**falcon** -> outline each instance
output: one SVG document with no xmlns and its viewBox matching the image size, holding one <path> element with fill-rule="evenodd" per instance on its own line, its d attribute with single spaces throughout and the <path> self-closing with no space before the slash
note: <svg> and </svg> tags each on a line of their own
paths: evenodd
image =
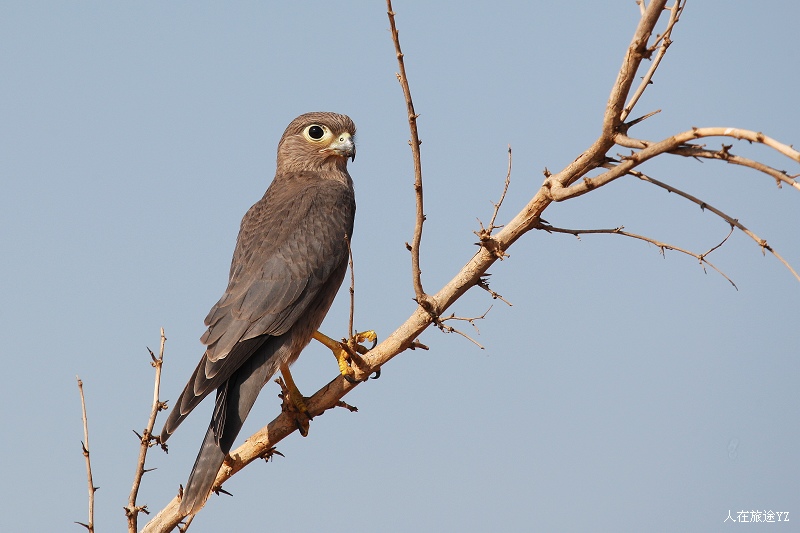
<svg viewBox="0 0 800 533">
<path fill-rule="evenodd" d="M 289 124 L 278 144 L 276 174 L 264 196 L 249 209 L 242 220 L 232 260 L 227 289 L 205 318 L 207 330 L 201 338 L 206 350 L 165 422 L 160 438 L 163 444 L 186 417 L 207 395 L 216 389 L 216 402 L 211 421 L 181 499 L 180 510 L 184 515 L 196 512 L 205 503 L 217 475 L 261 389 L 279 369 L 283 375 L 296 406 L 306 411 L 288 368 L 312 338 L 327 339 L 326 345 L 337 344 L 317 332 L 337 293 L 346 272 L 356 207 L 352 180 L 347 170 L 347 159 L 355 159 L 355 125 L 348 116 L 325 112 L 302 114 Z M 347 364 L 340 359 L 340 369 L 345 375 Z"/>
</svg>

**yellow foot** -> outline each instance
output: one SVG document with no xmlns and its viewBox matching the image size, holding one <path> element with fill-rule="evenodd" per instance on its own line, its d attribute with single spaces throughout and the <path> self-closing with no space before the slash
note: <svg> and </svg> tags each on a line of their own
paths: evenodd
<svg viewBox="0 0 800 533">
<path fill-rule="evenodd" d="M 293 415 L 297 428 L 303 437 L 307 436 L 310 425 L 309 423 L 313 418 L 306 407 L 305 398 L 299 391 L 295 383 L 287 365 L 281 365 L 280 369 L 283 379 L 276 379 L 282 390 L 283 410 L 288 411 Z"/>
<path fill-rule="evenodd" d="M 319 332 L 315 332 L 313 337 L 331 350 L 336 358 L 338 363 L 340 372 L 343 377 L 351 383 L 355 383 L 359 381 L 356 377 L 356 369 L 360 370 L 362 375 L 366 374 L 368 377 L 371 372 L 366 367 L 364 361 L 360 358 L 359 354 L 365 354 L 372 348 L 374 348 L 377 342 L 377 335 L 374 331 L 370 330 L 360 333 L 356 333 L 353 338 L 345 342 L 336 341 Z M 372 342 L 371 348 L 364 347 L 361 343 L 368 341 Z"/>
</svg>

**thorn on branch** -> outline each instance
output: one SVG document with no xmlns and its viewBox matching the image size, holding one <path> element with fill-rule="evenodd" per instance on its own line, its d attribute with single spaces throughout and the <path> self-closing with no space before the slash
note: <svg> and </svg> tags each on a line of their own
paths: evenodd
<svg viewBox="0 0 800 533">
<path fill-rule="evenodd" d="M 478 232 L 473 232 L 479 237 L 480 241 L 475 244 L 485 249 L 492 255 L 502 261 L 507 257 L 511 257 L 503 249 L 499 242 L 489 234 L 490 230 L 483 228 Z"/>
<path fill-rule="evenodd" d="M 358 408 L 347 403 L 341 400 L 339 400 L 336 404 L 337 407 L 341 407 L 346 409 L 350 411 L 351 412 L 358 412 Z"/>
<path fill-rule="evenodd" d="M 734 218 L 708 204 L 700 199 L 672 186 L 657 180 L 643 173 L 631 170 L 629 174 L 663 189 L 676 194 L 700 206 L 703 211 L 707 209 L 744 233 L 759 245 L 764 255 L 765 251 L 769 251 L 787 268 L 798 281 L 800 281 L 800 276 L 785 259 L 768 245 L 766 240 L 762 239 Z M 710 263 L 705 262 L 722 275 L 736 288 L 735 283 L 731 280 L 722 272 Z M 671 248 L 690 255 L 693 253 L 675 248 Z"/>
<path fill-rule="evenodd" d="M 406 349 L 416 350 L 418 348 L 424 350 L 429 350 L 429 347 L 415 339 L 415 340 L 410 343 L 407 347 Z"/>
<path fill-rule="evenodd" d="M 233 494 L 227 491 L 220 486 L 215 488 L 211 491 L 218 495 L 223 494 L 233 497 Z"/>
<path fill-rule="evenodd" d="M 505 303 L 509 306 L 514 306 L 499 294 L 493 290 L 489 288 L 488 277 L 483 277 L 479 279 L 477 284 L 479 287 L 486 291 L 491 295 L 492 299 L 498 299 Z"/>
<path fill-rule="evenodd" d="M 263 459 L 267 462 L 271 462 L 276 454 L 285 458 L 285 455 L 278 451 L 274 446 L 269 448 L 263 453 L 258 457 Z"/>
<path fill-rule="evenodd" d="M 657 114 L 661 112 L 661 108 L 657 110 L 653 111 L 642 116 L 620 125 L 619 129 L 622 133 L 626 133 L 631 127 Z M 649 144 L 645 144 L 645 148 L 646 146 Z"/>
</svg>

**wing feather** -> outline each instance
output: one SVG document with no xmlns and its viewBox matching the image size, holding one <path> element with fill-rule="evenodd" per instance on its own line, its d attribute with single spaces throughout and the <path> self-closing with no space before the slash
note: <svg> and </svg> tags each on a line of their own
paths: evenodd
<svg viewBox="0 0 800 533">
<path fill-rule="evenodd" d="M 231 266 L 231 277 L 225 293 L 210 311 L 206 319 L 207 330 L 201 338 L 207 349 L 202 362 L 203 370 L 195 376 L 195 393 L 206 393 L 222 384 L 249 355 L 245 350 L 234 350 L 238 343 L 265 335 L 277 336 L 286 332 L 303 314 L 335 270 L 347 261 L 348 251 L 345 235 L 351 236 L 355 206 L 352 188 L 341 182 L 324 179 L 311 172 L 295 175 L 277 176 L 263 198 L 248 211 L 242 222 Z"/>
</svg>

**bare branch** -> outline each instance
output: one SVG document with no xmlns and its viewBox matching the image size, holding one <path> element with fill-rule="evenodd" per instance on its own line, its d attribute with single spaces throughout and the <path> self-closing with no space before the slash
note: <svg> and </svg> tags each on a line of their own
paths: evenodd
<svg viewBox="0 0 800 533">
<path fill-rule="evenodd" d="M 400 45 L 398 32 L 395 22 L 395 13 L 392 8 L 391 0 L 387 0 L 387 13 L 389 18 L 392 39 L 394 44 L 399 68 L 397 78 L 401 85 L 407 106 L 407 113 L 411 136 L 409 143 L 412 150 L 415 178 L 414 186 L 416 201 L 416 217 L 413 241 L 409 248 L 412 256 L 412 277 L 416 302 L 435 316 L 439 313 L 435 300 L 424 292 L 421 280 L 420 255 L 420 246 L 424 221 L 425 222 L 420 148 L 421 142 L 418 135 L 417 120 L 419 116 L 415 112 L 404 64 L 403 55 Z"/>
<path fill-rule="evenodd" d="M 648 71 L 645 75 L 636 91 L 620 115 L 620 121 L 624 122 L 650 83 L 652 83 L 652 78 L 667 50 L 672 42 L 670 38 L 674 26 L 678 21 L 685 5 L 681 3 L 681 0 L 675 0 L 675 3 L 670 10 L 670 17 L 665 31 L 655 42 L 653 46 L 660 45 Z"/>
<path fill-rule="evenodd" d="M 152 434 L 158 412 L 167 408 L 166 403 L 159 401 L 160 384 L 166 338 L 162 327 L 160 333 L 160 348 L 158 357 L 148 348 L 151 359 L 151 364 L 155 370 L 153 401 L 147 425 L 140 438 L 140 449 L 133 484 L 125 511 L 128 522 L 128 529 L 130 533 L 136 533 L 138 526 L 138 513 L 150 514 L 146 506 L 137 505 L 136 500 L 143 475 L 146 471 L 144 467 L 149 447 L 158 442 L 158 438 Z"/>
<path fill-rule="evenodd" d="M 441 318 L 436 325 L 439 329 L 446 333 L 456 333 L 464 337 L 481 349 L 485 349 L 484 346 L 479 343 L 463 332 L 451 326 L 443 324 L 445 323 L 443 322 L 452 320 L 469 322 L 475 329 L 478 334 L 480 333 L 475 321 L 484 319 L 493 306 L 490 306 L 489 309 L 480 316 L 476 317 L 459 317 L 452 314 L 448 317 Z"/>
<path fill-rule="evenodd" d="M 667 152 L 671 154 L 702 159 L 711 159 L 720 160 L 733 164 L 748 167 L 771 176 L 776 180 L 778 187 L 783 183 L 787 184 L 800 191 L 800 184 L 797 180 L 798 175 L 790 175 L 785 171 L 776 169 L 760 162 L 733 154 L 729 151 L 732 146 L 723 144 L 721 150 L 710 150 L 698 145 L 689 143 Z M 632 138 L 619 133 L 615 138 L 616 143 L 627 148 L 641 149 L 653 144 L 653 142 Z"/>
<path fill-rule="evenodd" d="M 624 122 L 621 118 L 627 96 L 630 92 L 633 81 L 643 59 L 650 54 L 648 42 L 666 4 L 666 0 L 654 0 L 647 6 L 640 4 L 643 13 L 626 53 L 607 102 L 603 118 L 601 135 L 582 153 L 570 164 L 557 174 L 547 176 L 544 186 L 549 187 L 554 182 L 563 187 L 570 185 L 590 171 L 606 162 L 606 153 L 614 144 L 613 136 L 624 128 Z M 524 226 L 528 231 L 538 222 L 533 213 L 536 209 L 528 209 Z"/>
<path fill-rule="evenodd" d="M 510 144 L 508 150 L 508 159 L 507 174 L 505 179 L 504 188 L 499 201 L 494 204 L 494 210 L 488 227 L 484 227 L 479 218 L 480 230 L 472 232 L 481 240 L 478 244 L 493 253 L 501 260 L 508 256 L 492 237 L 492 232 L 497 229 L 503 226 L 496 226 L 495 221 L 507 193 L 510 181 L 512 166 L 512 152 Z"/>
<path fill-rule="evenodd" d="M 81 402 L 84 437 L 82 444 L 82 452 L 85 458 L 87 472 L 88 494 L 88 523 L 76 522 L 86 528 L 89 533 L 94 533 L 94 495 L 97 490 L 93 483 L 93 479 L 91 466 L 89 440 L 88 423 L 82 380 L 76 376 L 77 383 L 79 390 Z"/>
<path fill-rule="evenodd" d="M 644 12 L 629 46 L 607 104 L 603 122 L 603 139 L 609 140 L 617 130 L 618 126 L 625 121 L 622 117 L 624 102 L 631 88 L 635 76 L 643 59 L 648 55 L 648 42 L 654 28 L 659 19 L 666 4 L 666 0 L 653 0 Z"/>
<path fill-rule="evenodd" d="M 766 250 L 774 255 L 792 274 L 800 282 L 800 276 L 783 257 L 779 254 L 768 244 L 766 240 L 761 238 L 742 224 L 739 221 L 707 203 L 679 189 L 657 180 L 637 171 L 632 171 L 629 173 L 640 179 L 676 194 L 698 205 L 701 209 L 710 211 L 724 220 L 732 227 L 739 229 L 757 243 L 765 254 Z"/>
<path fill-rule="evenodd" d="M 354 320 L 355 296 L 355 288 L 354 265 L 352 249 L 349 237 L 345 234 L 344 238 L 347 244 L 349 258 L 348 261 L 350 272 L 350 286 L 349 290 L 350 298 L 350 304 L 348 326 L 348 339 L 352 339 L 354 330 L 353 328 Z"/>
<path fill-rule="evenodd" d="M 488 274 L 479 280 L 477 284 L 480 288 L 486 291 L 490 294 L 493 299 L 498 299 L 506 303 L 509 307 L 514 306 L 509 301 L 504 298 L 498 293 L 493 290 L 489 287 L 488 278 Z"/>
<path fill-rule="evenodd" d="M 560 228 L 543 224 L 538 228 L 547 232 L 573 234 L 576 237 L 581 234 L 609 234 L 625 236 L 650 243 L 658 247 L 662 256 L 665 257 L 665 250 L 673 250 L 688 255 L 697 259 L 701 266 L 707 265 L 713 269 L 728 281 L 734 288 L 738 289 L 735 283 L 723 272 L 708 260 L 706 256 L 713 251 L 718 248 L 729 238 L 726 236 L 721 243 L 713 247 L 707 252 L 703 254 L 698 254 L 676 246 L 644 236 L 624 231 L 622 226 L 611 229 L 587 229 L 589 230 Z"/>
<path fill-rule="evenodd" d="M 490 234 L 495 228 L 498 228 L 502 226 L 495 226 L 495 222 L 500 209 L 507 193 L 509 187 L 512 167 L 512 150 L 510 144 L 508 147 L 508 157 L 507 174 L 505 179 L 503 191 L 498 202 L 494 204 L 494 209 L 492 217 L 489 224 L 488 230 Z"/>
<path fill-rule="evenodd" d="M 586 178 L 579 183 L 565 188 L 558 176 L 552 176 L 545 181 L 544 187 L 548 189 L 550 197 L 557 202 L 578 196 L 605 185 L 624 175 L 642 163 L 659 155 L 683 147 L 692 140 L 707 137 L 728 137 L 763 144 L 800 163 L 800 153 L 789 146 L 759 132 L 735 128 L 715 127 L 693 128 L 656 143 L 650 144 L 638 151 L 624 157 L 622 162 L 606 172 L 596 177 Z"/>
</svg>

